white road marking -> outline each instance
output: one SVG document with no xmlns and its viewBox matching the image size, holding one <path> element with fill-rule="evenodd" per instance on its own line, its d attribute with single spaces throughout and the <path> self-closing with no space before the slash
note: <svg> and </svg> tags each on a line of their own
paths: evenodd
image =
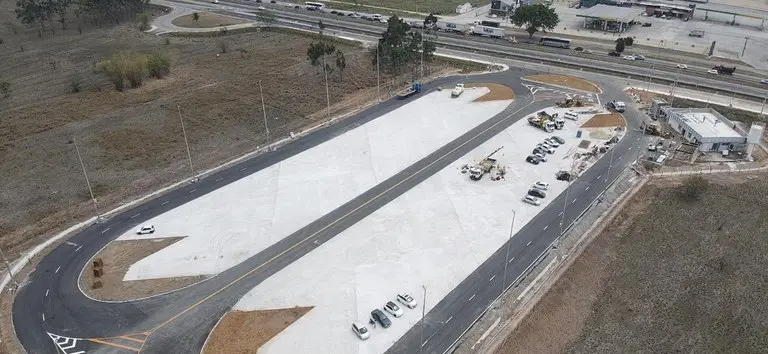
<svg viewBox="0 0 768 354">
<path fill-rule="evenodd" d="M 526 245 L 526 246 L 530 246 L 532 242 L 533 241 L 529 241 Z"/>
<path fill-rule="evenodd" d="M 489 282 L 493 281 L 493 279 L 497 276 L 496 275 L 492 276 L 489 280 Z"/>
<path fill-rule="evenodd" d="M 561 212 L 557 215 L 559 216 L 563 215 L 563 212 Z"/>
<path fill-rule="evenodd" d="M 219 178 L 215 180 L 215 182 L 219 182 L 219 181 L 223 180 L 223 178 Z"/>
<path fill-rule="evenodd" d="M 628 150 L 631 150 L 632 148 L 633 147 L 629 147 Z"/>
<path fill-rule="evenodd" d="M 42 321 L 45 322 L 45 315 L 43 312 L 42 317 Z"/>
<path fill-rule="evenodd" d="M 511 257 L 513 258 L 509 259 L 508 263 L 511 263 L 515 258 L 516 257 Z"/>
<path fill-rule="evenodd" d="M 600 179 L 601 175 L 600 175 L 596 178 L 599 179 Z"/>
<path fill-rule="evenodd" d="M 60 266 L 55 270 L 55 274 L 59 272 L 57 271 L 59 271 L 61 267 Z"/>
<path fill-rule="evenodd" d="M 80 246 L 74 251 L 77 252 L 84 246 Z"/>
<path fill-rule="evenodd" d="M 446 324 L 450 322 L 452 320 L 453 316 L 452 316 L 448 318 L 445 323 Z"/>
<path fill-rule="evenodd" d="M 161 205 L 165 205 L 169 203 L 169 201 L 163 201 L 165 202 L 161 203 Z"/>
<path fill-rule="evenodd" d="M 474 294 L 467 300 L 470 301 L 471 301 L 475 298 L 476 294 Z"/>
<path fill-rule="evenodd" d="M 429 339 L 427 339 L 423 344 L 422 342 L 422 347 L 426 345 L 429 341 Z"/>
<path fill-rule="evenodd" d="M 45 297 L 47 297 L 49 293 L 49 289 L 47 289 L 45 295 Z"/>
<path fill-rule="evenodd" d="M 591 187 L 588 186 L 584 189 L 587 190 Z"/>
<path fill-rule="evenodd" d="M 111 229 L 109 228 L 104 229 L 101 233 L 104 234 L 105 233 L 109 230 Z"/>
<path fill-rule="evenodd" d="M 137 217 L 141 214 L 139 213 L 136 214 L 130 217 L 132 219 Z"/>
<path fill-rule="evenodd" d="M 574 198 L 576 199 L 573 199 L 572 203 L 576 203 L 574 202 L 578 199 Z"/>
<path fill-rule="evenodd" d="M 546 229 L 550 226 L 548 225 L 544 227 L 543 230 L 548 230 Z"/>
<path fill-rule="evenodd" d="M 240 169 L 240 171 L 243 171 L 247 170 L 247 167 L 243 167 L 245 168 Z"/>
<path fill-rule="evenodd" d="M 196 191 L 198 189 L 193 189 L 191 190 L 187 193 L 191 193 L 190 194 Z"/>
</svg>

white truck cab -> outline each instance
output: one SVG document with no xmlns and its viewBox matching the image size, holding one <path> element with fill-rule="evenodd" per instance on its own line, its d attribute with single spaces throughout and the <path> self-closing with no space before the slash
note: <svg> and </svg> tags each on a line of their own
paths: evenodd
<svg viewBox="0 0 768 354">
<path fill-rule="evenodd" d="M 463 93 L 464 89 L 464 84 L 462 83 L 460 83 L 455 86 L 451 93 L 451 97 L 458 97 Z"/>
</svg>

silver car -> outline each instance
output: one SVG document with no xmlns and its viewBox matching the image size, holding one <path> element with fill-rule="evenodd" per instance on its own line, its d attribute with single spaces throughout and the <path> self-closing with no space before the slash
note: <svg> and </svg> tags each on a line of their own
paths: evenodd
<svg viewBox="0 0 768 354">
<path fill-rule="evenodd" d="M 541 200 L 540 199 L 533 196 L 528 195 L 523 198 L 523 202 L 533 205 L 538 206 L 541 204 Z"/>
</svg>

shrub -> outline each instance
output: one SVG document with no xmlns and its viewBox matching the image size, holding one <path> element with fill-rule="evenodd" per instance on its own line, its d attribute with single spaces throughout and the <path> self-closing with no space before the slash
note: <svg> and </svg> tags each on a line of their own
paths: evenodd
<svg viewBox="0 0 768 354">
<path fill-rule="evenodd" d="M 143 82 L 143 79 L 147 76 L 148 60 L 147 56 L 143 55 L 133 55 L 128 59 L 128 64 L 126 68 L 126 72 L 125 76 L 130 84 L 131 88 L 137 88 L 141 86 Z"/>
<path fill-rule="evenodd" d="M 10 82 L 6 81 L 2 81 L 4 82 L 0 82 L 0 94 L 2 94 L 3 98 L 6 98 L 10 96 L 11 92 L 11 86 Z"/>
<path fill-rule="evenodd" d="M 77 93 L 81 91 L 82 87 L 82 78 L 79 74 L 75 73 L 71 78 L 70 80 L 71 92 L 73 93 Z"/>
<path fill-rule="evenodd" d="M 683 198 L 687 200 L 693 200 L 698 199 L 701 194 L 707 190 L 709 186 L 708 181 L 699 175 L 694 175 L 688 177 L 683 180 L 682 186 L 680 191 Z"/>
<path fill-rule="evenodd" d="M 117 54 L 100 63 L 99 68 L 114 86 L 119 91 L 123 91 L 125 87 L 126 74 L 128 63 L 127 64 L 128 59 L 125 54 Z"/>
<path fill-rule="evenodd" d="M 147 67 L 148 71 L 151 76 L 159 79 L 167 75 L 170 71 L 170 66 L 171 62 L 169 53 L 164 51 L 160 51 L 152 54 L 147 57 Z"/>
<path fill-rule="evenodd" d="M 218 42 L 218 46 L 222 54 L 227 53 L 228 49 L 228 44 L 224 41 L 223 40 Z"/>
<path fill-rule="evenodd" d="M 144 31 L 150 29 L 150 24 L 149 24 L 151 17 L 151 15 L 147 12 L 144 12 L 137 14 L 137 18 L 138 26 L 139 30 Z"/>
</svg>

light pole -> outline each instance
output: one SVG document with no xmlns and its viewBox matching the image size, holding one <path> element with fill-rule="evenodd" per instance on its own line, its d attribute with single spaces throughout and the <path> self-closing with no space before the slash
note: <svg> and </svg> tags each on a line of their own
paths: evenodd
<svg viewBox="0 0 768 354">
<path fill-rule="evenodd" d="M 261 102 L 263 113 L 263 117 L 266 133 L 267 142 L 267 146 L 269 146 L 270 142 L 270 133 L 268 125 L 267 117 L 265 107 L 261 80 L 260 79 L 259 84 Z"/>
<path fill-rule="evenodd" d="M 612 165 L 612 163 L 614 156 L 614 152 L 618 143 L 619 142 L 615 143 L 613 147 L 611 147 L 611 152 L 608 169 L 606 175 L 605 182 L 607 182 L 609 178 Z"/>
<path fill-rule="evenodd" d="M 183 134 L 186 148 L 188 156 L 188 161 L 192 177 L 194 178 L 195 174 L 193 167 L 191 158 L 191 154 L 185 129 L 185 128 L 179 105 L 177 105 L 177 109 L 178 111 L 182 129 Z"/>
<path fill-rule="evenodd" d="M 377 79 L 377 102 L 381 101 L 380 100 L 380 64 L 379 53 L 380 41 L 381 40 L 377 41 L 376 50 L 376 59 Z"/>
<path fill-rule="evenodd" d="M 422 311 L 422 315 L 420 327 L 421 327 L 420 332 L 420 346 L 419 353 L 423 352 L 424 340 L 424 320 L 425 316 L 426 298 L 427 288 L 423 285 L 422 284 L 423 292 Z"/>
<path fill-rule="evenodd" d="M 565 197 L 563 206 L 563 210 L 561 214 L 561 219 L 559 223 L 560 235 L 562 235 L 565 216 L 567 209 L 567 203 L 569 190 L 570 188 L 574 173 L 574 164 L 579 161 L 577 160 L 571 164 L 569 171 L 568 182 L 568 184 L 565 191 Z"/>
<path fill-rule="evenodd" d="M 655 69 L 655 63 L 657 59 L 654 59 L 652 63 L 651 71 L 648 76 L 648 83 L 646 91 L 647 94 L 650 90 L 652 75 L 652 74 Z M 660 53 L 661 49 L 661 47 L 658 47 L 657 53 Z M 661 43 L 663 43 L 663 40 L 661 40 Z"/>
<path fill-rule="evenodd" d="M 503 283 L 502 281 L 501 293 L 503 293 L 506 287 L 506 283 L 507 269 L 509 261 L 509 256 L 511 241 L 512 237 L 514 233 L 514 226 L 516 215 L 516 214 L 515 210 L 512 210 L 513 214 L 512 220 L 512 224 L 510 227 L 509 238 L 507 244 L 506 251 L 506 255 L 504 264 Z"/>
<path fill-rule="evenodd" d="M 75 138 L 73 138 L 73 143 L 75 147 L 78 158 L 83 172 L 94 207 L 96 215 L 97 222 L 101 217 L 98 207 L 97 202 L 92 191 L 92 187 L 91 187 L 83 161 Z"/>
<path fill-rule="evenodd" d="M 679 68 L 677 68 L 675 79 L 673 83 L 671 94 L 671 97 L 669 105 L 671 107 L 673 107 L 673 104 L 675 96 L 676 88 L 680 73 L 681 69 Z"/>
<path fill-rule="evenodd" d="M 420 73 L 421 79 L 423 82 L 424 78 L 423 57 L 424 55 L 424 38 L 423 40 L 424 33 L 424 29 L 425 25 L 424 24 L 421 28 L 421 46 L 420 65 Z"/>
<path fill-rule="evenodd" d="M 13 282 L 14 286 L 18 287 L 19 283 L 16 280 L 12 272 L 10 263 L 9 263 L 4 254 L 1 248 L 0 251 L 0 256 L 5 264 L 11 281 Z"/>
</svg>

